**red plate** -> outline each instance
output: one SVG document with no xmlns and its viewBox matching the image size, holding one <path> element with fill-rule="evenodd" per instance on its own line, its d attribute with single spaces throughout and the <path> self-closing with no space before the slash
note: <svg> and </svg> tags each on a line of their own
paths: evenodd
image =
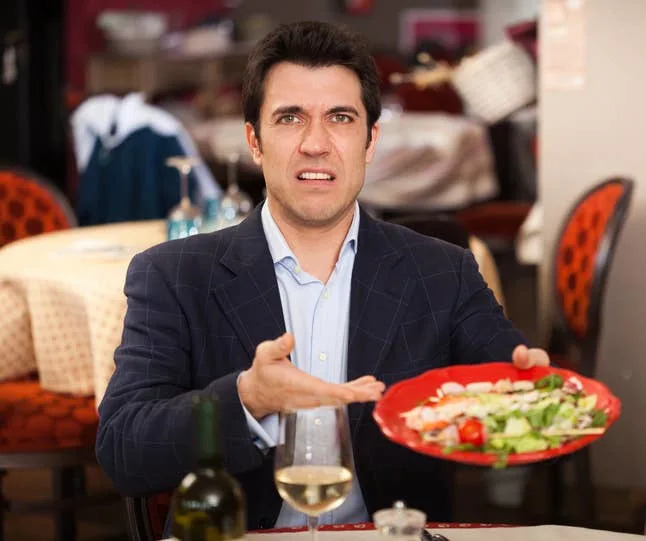
<svg viewBox="0 0 646 541">
<path fill-rule="evenodd" d="M 440 458 L 464 463 L 482 465 L 490 465 L 497 461 L 497 454 L 460 451 L 445 454 L 438 444 L 423 442 L 416 431 L 408 428 L 400 414 L 411 409 L 427 398 L 435 395 L 438 388 L 445 382 L 455 382 L 463 384 L 480 381 L 495 381 L 507 378 L 512 381 L 523 380 L 535 381 L 549 374 L 560 374 L 565 380 L 574 375 L 581 381 L 586 394 L 597 394 L 596 408 L 607 411 L 607 428 L 619 417 L 621 406 L 619 399 L 613 395 L 605 385 L 595 380 L 583 377 L 569 370 L 547 367 L 536 367 L 526 370 L 520 370 L 510 363 L 488 363 L 476 365 L 458 365 L 428 371 L 414 378 L 402 381 L 390 387 L 374 409 L 373 416 L 382 431 L 388 438 L 417 452 Z M 507 461 L 508 465 L 532 463 L 571 453 L 598 439 L 601 435 L 591 435 L 578 438 L 558 448 L 544 451 L 510 454 Z"/>
</svg>

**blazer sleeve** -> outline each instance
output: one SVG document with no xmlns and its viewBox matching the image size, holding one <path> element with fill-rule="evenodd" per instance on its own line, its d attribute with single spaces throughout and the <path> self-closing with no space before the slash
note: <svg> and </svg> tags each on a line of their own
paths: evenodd
<svg viewBox="0 0 646 541">
<path fill-rule="evenodd" d="M 453 323 L 451 341 L 452 361 L 456 364 L 470 364 L 497 361 L 510 361 L 513 350 L 517 345 L 526 343 L 526 339 L 505 316 L 502 309 L 480 273 L 472 253 L 464 249 L 460 264 L 458 293 L 454 307 L 452 318 Z"/>
<path fill-rule="evenodd" d="M 237 391 L 237 372 L 214 380 L 203 389 L 195 390 L 192 386 L 192 369 L 188 321 L 174 292 L 149 255 L 145 252 L 134 257 L 128 269 L 125 286 L 128 304 L 121 344 L 115 352 L 115 370 L 99 408 L 99 423 L 96 447 L 98 461 L 121 493 L 128 495 L 157 493 L 174 489 L 193 465 L 192 395 L 218 395 L 220 402 L 221 434 L 226 468 L 233 474 L 246 472 L 261 465 L 264 456 L 253 444 Z"/>
</svg>

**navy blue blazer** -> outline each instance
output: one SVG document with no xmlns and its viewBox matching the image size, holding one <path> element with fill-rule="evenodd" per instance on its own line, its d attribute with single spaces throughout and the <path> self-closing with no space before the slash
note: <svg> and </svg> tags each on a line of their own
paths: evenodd
<svg viewBox="0 0 646 541">
<path fill-rule="evenodd" d="M 115 353 L 116 368 L 99 409 L 100 419 L 96 450 L 101 465 L 122 494 L 139 495 L 172 490 L 192 465 L 191 395 L 217 393 L 221 402 L 222 434 L 226 468 L 239 479 L 247 497 L 249 529 L 272 527 L 282 504 L 273 483 L 272 454 L 263 454 L 253 443 L 235 387 L 238 374 L 250 366 L 258 343 L 281 335 L 285 329 L 278 287 L 258 208 L 240 226 L 158 245 L 134 257 L 128 270 L 125 287 L 128 303 L 122 341 Z M 357 253 L 352 275 L 347 380 L 371 373 L 388 385 L 431 369 L 457 363 L 464 364 L 509 359 L 514 347 L 525 340 L 509 323 L 478 271 L 472 253 L 454 245 L 416 233 L 403 227 L 376 220 L 361 210 Z M 430 520 L 448 520 L 450 496 L 431 489 L 449 485 L 448 470 L 442 463 L 390 442 L 382 436 L 371 416 L 373 404 L 354 404 L 348 407 L 357 474 L 368 512 L 391 506 L 394 499 L 403 498 L 409 506 L 425 510 Z"/>
</svg>

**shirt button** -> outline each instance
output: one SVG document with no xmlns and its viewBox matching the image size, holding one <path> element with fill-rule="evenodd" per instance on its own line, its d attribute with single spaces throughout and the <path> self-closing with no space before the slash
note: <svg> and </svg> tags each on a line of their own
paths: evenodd
<svg viewBox="0 0 646 541">
<path fill-rule="evenodd" d="M 327 359 L 327 354 L 325 352 L 321 352 L 319 355 L 319 360 L 322 361 L 326 361 Z"/>
<path fill-rule="evenodd" d="M 329 297 L 329 292 L 326 288 L 323 293 L 323 297 L 324 299 L 328 299 Z"/>
<path fill-rule="evenodd" d="M 297 273 L 297 274 L 301 272 L 301 268 L 297 265 L 294 268 L 294 272 Z"/>
</svg>

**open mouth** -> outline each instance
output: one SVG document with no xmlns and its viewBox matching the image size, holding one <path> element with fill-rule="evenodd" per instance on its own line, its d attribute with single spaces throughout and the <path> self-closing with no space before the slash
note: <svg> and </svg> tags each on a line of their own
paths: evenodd
<svg viewBox="0 0 646 541">
<path fill-rule="evenodd" d="M 329 173 L 323 172 L 319 172 L 305 171 L 298 174 L 297 177 L 300 180 L 328 181 L 333 181 L 335 178 L 335 176 Z"/>
</svg>

